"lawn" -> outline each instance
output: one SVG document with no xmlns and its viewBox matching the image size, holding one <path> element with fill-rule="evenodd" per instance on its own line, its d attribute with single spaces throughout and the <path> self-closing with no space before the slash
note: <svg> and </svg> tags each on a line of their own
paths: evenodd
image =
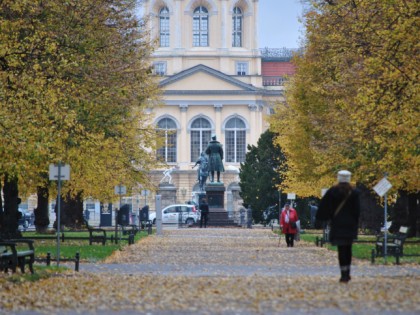
<svg viewBox="0 0 420 315">
<path fill-rule="evenodd" d="M 103 260 L 110 256 L 115 251 L 120 249 L 125 246 L 129 246 L 126 240 L 119 241 L 118 244 L 113 243 L 108 239 L 105 246 L 99 243 L 94 243 L 93 245 L 89 245 L 89 239 L 88 241 L 89 233 L 87 232 L 74 232 L 66 231 L 64 234 L 64 242 L 60 240 L 60 260 L 74 259 L 77 252 L 78 254 L 79 252 L 81 261 L 95 262 Z M 23 232 L 23 237 L 31 239 L 30 238 L 34 236 L 39 237 L 45 236 L 49 239 L 34 239 L 35 255 L 36 259 L 46 259 L 48 253 L 50 253 L 52 260 L 55 260 L 57 256 L 57 240 L 54 234 L 38 234 L 35 232 Z M 148 235 L 147 231 L 139 231 L 135 237 L 135 242 Z M 107 236 L 109 237 L 113 235 L 113 231 L 108 231 Z M 72 238 L 81 238 L 87 238 L 85 239 L 69 239 Z M 127 238 L 127 236 L 122 236 L 123 238 Z"/>
<path fill-rule="evenodd" d="M 356 241 L 353 245 L 352 249 L 354 258 L 362 259 L 371 260 L 372 251 L 375 247 L 374 242 L 375 244 L 376 237 L 372 235 L 359 235 L 358 238 L 359 243 Z M 400 258 L 400 263 L 411 263 L 420 264 L 420 238 L 409 238 L 404 245 L 404 256 Z M 300 236 L 302 240 L 315 243 L 317 237 L 319 238 L 323 237 L 321 231 L 308 231 L 308 233 L 302 233 Z M 384 258 L 378 257 L 374 259 L 376 264 L 384 264 L 385 262 Z M 337 250 L 336 246 L 331 246 L 333 245 L 326 243 L 328 244 L 323 245 L 330 250 Z M 395 263 L 395 257 L 391 256 L 387 258 L 387 263 Z M 410 257 L 409 255 L 419 255 L 415 257 Z M 413 241 L 417 241 L 417 243 L 410 243 Z"/>
</svg>

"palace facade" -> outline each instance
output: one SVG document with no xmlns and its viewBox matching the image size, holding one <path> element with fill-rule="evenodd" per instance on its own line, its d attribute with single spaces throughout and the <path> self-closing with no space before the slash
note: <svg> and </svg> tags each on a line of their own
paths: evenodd
<svg viewBox="0 0 420 315">
<path fill-rule="evenodd" d="M 258 0 L 145 0 L 144 5 L 144 14 L 150 19 L 148 24 L 152 38 L 156 39 L 157 47 L 152 57 L 154 73 L 158 78 L 163 92 L 163 105 L 153 108 L 153 118 L 155 124 L 165 137 L 165 145 L 158 149 L 157 155 L 164 163 L 161 169 L 152 172 L 153 181 L 159 189 L 156 193 L 161 193 L 163 206 L 173 203 L 183 203 L 194 198 L 198 191 L 197 170 L 192 168 L 214 133 L 223 146 L 225 171 L 220 177 L 226 188 L 225 203 L 227 211 L 235 211 L 241 203 L 239 195 L 239 173 L 240 163 L 245 161 L 247 145 L 256 145 L 260 135 L 269 127 L 266 118 L 272 113 L 274 101 L 283 101 L 283 83 L 286 75 L 293 71 L 290 61 L 290 52 L 258 48 Z M 165 169 L 170 169 L 170 177 L 162 175 Z M 171 191 L 168 195 L 166 189 Z"/>
</svg>

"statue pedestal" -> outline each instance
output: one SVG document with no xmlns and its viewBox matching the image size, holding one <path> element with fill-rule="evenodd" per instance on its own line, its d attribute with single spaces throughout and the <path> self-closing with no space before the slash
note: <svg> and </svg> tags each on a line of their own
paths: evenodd
<svg viewBox="0 0 420 315">
<path fill-rule="evenodd" d="M 161 203 L 162 209 L 167 206 L 169 205 L 176 204 L 176 188 L 173 184 L 167 183 L 162 183 L 160 184 L 159 185 L 158 194 L 162 195 L 161 196 Z"/>
<path fill-rule="evenodd" d="M 206 193 L 208 201 L 210 212 L 215 211 L 213 212 L 220 211 L 225 211 L 224 202 L 224 194 L 226 189 L 223 183 L 208 183 L 206 186 Z"/>
</svg>

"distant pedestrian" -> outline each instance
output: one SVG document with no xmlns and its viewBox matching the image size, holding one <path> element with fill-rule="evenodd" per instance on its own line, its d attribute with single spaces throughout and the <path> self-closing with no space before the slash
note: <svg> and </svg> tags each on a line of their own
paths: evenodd
<svg viewBox="0 0 420 315">
<path fill-rule="evenodd" d="M 207 226 L 209 211 L 209 205 L 208 205 L 206 197 L 203 197 L 200 202 L 199 207 L 199 208 L 201 212 L 200 223 L 200 228 L 204 227 L 203 226 L 203 224 L 205 229 Z"/>
<path fill-rule="evenodd" d="M 330 242 L 338 247 L 338 258 L 341 274 L 340 282 L 346 283 L 351 280 L 350 271 L 352 256 L 352 243 L 357 238 L 358 224 L 360 212 L 360 194 L 358 190 L 352 187 L 350 183 L 351 175 L 349 171 L 343 170 L 338 172 L 338 184 L 330 188 L 323 197 L 320 202 L 316 217 L 317 220 L 330 221 L 331 228 L 329 236 Z"/>
<path fill-rule="evenodd" d="M 292 247 L 294 246 L 294 242 L 295 236 L 298 231 L 297 223 L 298 219 L 297 211 L 294 208 L 290 207 L 290 203 L 286 203 L 284 208 L 280 215 L 280 226 L 283 234 L 285 234 L 285 238 L 287 246 L 288 247 Z"/>
<path fill-rule="evenodd" d="M 314 201 L 313 201 L 309 204 L 310 210 L 310 219 L 311 227 L 314 228 L 315 228 L 316 216 L 317 210 L 318 212 L 318 207 L 316 205 Z"/>
</svg>

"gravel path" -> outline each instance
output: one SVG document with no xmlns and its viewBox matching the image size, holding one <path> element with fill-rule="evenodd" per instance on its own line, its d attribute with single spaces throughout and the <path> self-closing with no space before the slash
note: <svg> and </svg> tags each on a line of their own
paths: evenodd
<svg viewBox="0 0 420 315">
<path fill-rule="evenodd" d="M 279 240 L 270 230 L 258 229 L 193 229 L 168 230 L 161 236 L 152 235 L 116 253 L 104 263 L 98 264 L 81 262 L 79 273 L 74 272 L 29 284 L 7 284 L 0 292 L 0 313 L 24 315 L 47 314 L 75 315 L 80 313 L 87 314 L 118 315 L 135 314 L 165 315 L 216 314 L 226 315 L 241 314 L 279 314 L 283 315 L 324 314 L 351 314 L 420 315 L 420 265 L 384 266 L 372 266 L 369 262 L 356 260 L 352 272 L 353 280 L 348 284 L 338 284 L 339 273 L 336 253 L 304 242 L 298 242 L 294 248 L 287 248 L 283 239 Z M 9 295 L 19 289 L 19 295 Z"/>
</svg>

